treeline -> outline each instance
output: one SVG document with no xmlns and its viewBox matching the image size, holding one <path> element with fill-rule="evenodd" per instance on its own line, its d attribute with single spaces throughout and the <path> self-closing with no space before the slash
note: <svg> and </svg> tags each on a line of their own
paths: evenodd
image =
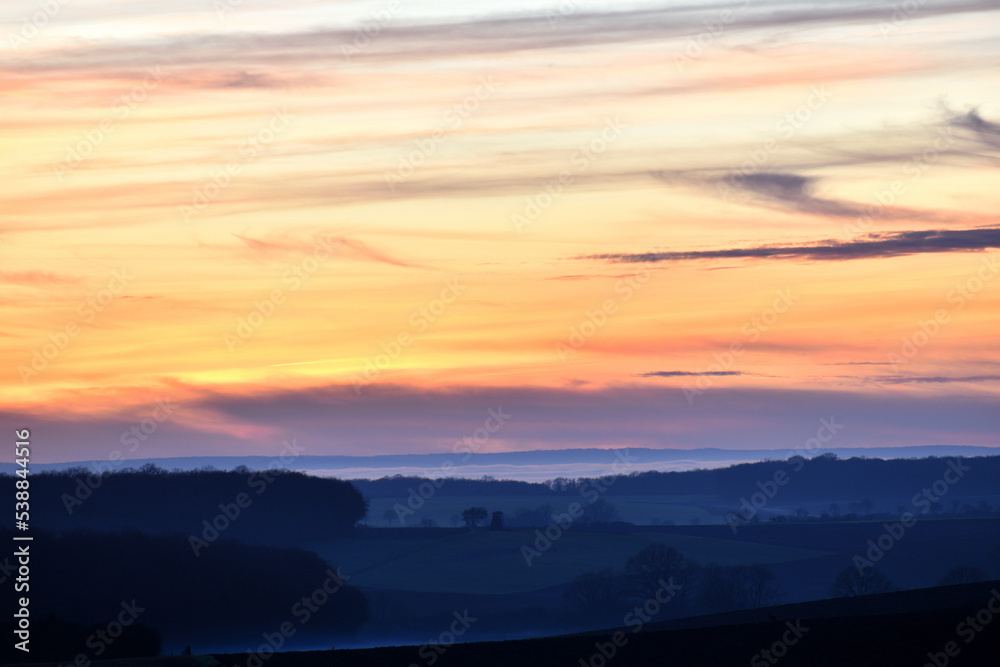
<svg viewBox="0 0 1000 667">
<path fill-rule="evenodd" d="M 616 619 L 625 619 L 617 625 L 628 625 L 636 621 L 642 609 L 656 600 L 663 608 L 662 618 L 763 608 L 779 604 L 786 595 L 772 566 L 762 563 L 731 565 L 712 563 L 700 565 L 665 543 L 651 543 L 627 559 L 623 569 L 608 568 L 581 573 L 565 586 L 562 599 L 582 621 L 615 625 Z M 850 565 L 837 573 L 829 588 L 829 597 L 856 597 L 898 591 L 898 587 L 876 567 L 863 569 Z M 946 572 L 937 585 L 946 586 L 989 581 L 988 573 L 977 567 L 956 566 Z"/>
<path fill-rule="evenodd" d="M 622 570 L 611 568 L 583 573 L 572 580 L 563 591 L 564 602 L 577 613 L 578 620 L 593 623 L 628 625 L 639 622 L 643 610 L 661 619 L 697 614 L 766 607 L 778 603 L 785 595 L 772 568 L 763 564 L 725 566 L 712 563 L 702 566 L 664 543 L 651 543 L 628 558 Z"/>
<path fill-rule="evenodd" d="M 778 474 L 787 476 L 781 491 L 783 503 L 823 501 L 832 498 L 908 498 L 947 475 L 949 480 L 960 479 L 955 489 L 960 496 L 998 496 L 996 480 L 1000 478 L 1000 457 L 898 459 L 854 458 L 842 460 L 829 453 L 813 458 L 795 457 L 785 460 L 740 464 L 725 468 L 670 472 L 651 471 L 596 478 L 559 478 L 542 483 L 502 480 L 449 478 L 434 491 L 439 496 L 536 496 L 540 498 L 597 494 L 609 497 L 624 495 L 718 495 L 725 501 L 738 503 L 742 497 L 748 497 Z M 354 485 L 370 498 L 383 497 L 406 498 L 411 489 L 417 489 L 427 478 L 397 475 L 376 480 L 353 480 Z M 960 469 L 961 477 L 952 469 L 953 464 Z"/>
<path fill-rule="evenodd" d="M 960 496 L 996 496 L 998 491 L 995 479 L 1000 479 L 1000 457 L 897 459 L 854 458 L 841 460 L 831 453 L 812 458 L 794 457 L 787 460 L 735 465 L 727 468 L 678 472 L 645 472 L 618 479 L 607 491 L 607 495 L 684 494 L 715 494 L 727 500 L 736 502 L 760 490 L 759 485 L 787 475 L 787 481 L 781 488 L 782 499 L 786 504 L 791 501 L 815 502 L 833 498 L 908 498 L 944 478 Z"/>
<path fill-rule="evenodd" d="M 158 652 L 161 637 L 164 645 L 176 647 L 191 645 L 196 654 L 198 647 L 243 644 L 256 648 L 267 634 L 286 648 L 329 641 L 355 633 L 368 619 L 369 609 L 365 596 L 350 586 L 347 576 L 314 553 L 292 548 L 247 545 L 222 539 L 195 557 L 186 537 L 179 535 L 152 536 L 133 531 L 111 533 L 73 531 L 58 535 L 33 531 L 29 596 L 32 622 L 41 630 L 33 635 L 30 658 L 35 661 L 42 657 L 43 638 L 52 633 L 60 634 L 57 655 L 46 655 L 46 659 L 74 661 L 79 654 L 86 660 L 142 655 Z M 11 545 L 12 531 L 1 530 L 0 539 Z M 13 610 L 4 617 L 12 619 Z"/>
<path fill-rule="evenodd" d="M 83 468 L 31 475 L 31 517 L 34 525 L 57 531 L 80 528 L 109 531 L 134 528 L 153 534 L 179 533 L 209 542 L 222 536 L 252 543 L 293 544 L 348 535 L 367 512 L 366 501 L 355 486 L 341 480 L 311 476 L 286 470 L 252 471 L 243 467 L 233 471 L 167 472 L 152 465 L 102 474 Z M 12 512 L 0 519 L 0 527 L 12 527 Z"/>
</svg>

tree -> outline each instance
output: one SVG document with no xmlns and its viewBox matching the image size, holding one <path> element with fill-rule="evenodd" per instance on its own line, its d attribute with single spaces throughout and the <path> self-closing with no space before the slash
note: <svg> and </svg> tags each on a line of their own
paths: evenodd
<svg viewBox="0 0 1000 667">
<path fill-rule="evenodd" d="M 866 569 L 862 572 L 857 567 L 849 566 L 840 572 L 835 579 L 830 591 L 832 597 L 855 597 L 899 590 L 888 578 L 876 569 L 872 567 Z"/>
<path fill-rule="evenodd" d="M 478 523 L 486 519 L 488 515 L 487 510 L 482 507 L 472 507 L 463 511 L 462 518 L 468 528 L 473 528 L 477 527 Z"/>
<path fill-rule="evenodd" d="M 630 582 L 633 593 L 641 597 L 650 598 L 662 587 L 661 581 L 669 583 L 672 577 L 674 582 L 683 586 L 681 595 L 687 595 L 685 590 L 697 566 L 673 548 L 663 543 L 651 543 L 627 560 L 625 570 Z"/>
<path fill-rule="evenodd" d="M 619 515 L 616 507 L 601 498 L 583 508 L 582 524 L 592 524 L 611 523 L 619 519 Z"/>
<path fill-rule="evenodd" d="M 388 525 L 391 525 L 392 520 L 396 515 L 394 511 L 390 508 L 388 508 L 382 513 L 382 518 L 386 520 Z"/>
<path fill-rule="evenodd" d="M 830 504 L 829 509 L 830 514 L 834 517 L 838 517 L 840 514 L 840 507 L 838 503 L 834 502 Z"/>
<path fill-rule="evenodd" d="M 758 608 L 775 604 L 783 597 L 783 593 L 778 585 L 773 571 L 765 565 L 759 564 L 731 566 L 721 566 L 713 563 L 702 569 L 699 588 L 702 599 L 708 609 L 715 612 L 737 609 L 747 609 Z"/>
<path fill-rule="evenodd" d="M 987 572 L 979 568 L 967 566 L 956 566 L 947 572 L 944 576 L 938 583 L 939 586 L 951 585 L 986 581 L 990 578 Z"/>
<path fill-rule="evenodd" d="M 431 518 L 424 518 L 419 521 L 418 526 L 425 528 L 431 528 L 438 527 L 438 523 L 435 519 Z"/>
<path fill-rule="evenodd" d="M 617 608 L 624 598 L 619 576 L 615 574 L 613 568 L 606 568 L 599 571 L 586 572 L 574 578 L 567 586 L 563 594 L 564 600 L 572 606 L 587 611 L 597 611 Z"/>
</svg>

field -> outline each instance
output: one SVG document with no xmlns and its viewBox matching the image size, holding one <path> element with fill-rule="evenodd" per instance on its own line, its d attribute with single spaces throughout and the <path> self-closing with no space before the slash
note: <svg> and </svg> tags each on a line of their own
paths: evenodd
<svg viewBox="0 0 1000 667">
<path fill-rule="evenodd" d="M 630 496 L 605 496 L 605 500 L 616 508 L 622 520 L 640 525 L 648 525 L 655 522 L 670 521 L 680 524 L 690 524 L 692 520 L 702 523 L 722 523 L 724 515 L 721 502 L 716 496 Z M 534 509 L 543 504 L 550 504 L 555 512 L 563 512 L 571 502 L 579 502 L 581 497 L 507 496 L 434 496 L 428 499 L 412 514 L 404 514 L 403 518 L 406 526 L 416 526 L 421 519 L 432 519 L 442 527 L 455 526 L 463 510 L 473 506 L 485 507 L 490 512 L 499 510 L 511 517 L 519 508 Z M 408 509 L 406 497 L 398 498 L 371 498 L 368 520 L 371 525 L 400 526 L 395 508 L 397 504 Z M 392 519 L 386 519 L 384 515 L 387 510 L 392 512 Z"/>
<path fill-rule="evenodd" d="M 532 528 L 497 532 L 480 529 L 471 532 L 459 531 L 445 537 L 392 537 L 393 531 L 382 531 L 378 538 L 337 540 L 308 546 L 330 562 L 339 564 L 352 578 L 350 583 L 367 588 L 413 591 L 498 594 L 525 593 L 564 584 L 583 572 L 612 566 L 621 569 L 629 557 L 652 541 L 665 542 L 698 563 L 716 562 L 721 564 L 760 563 L 785 563 L 826 556 L 829 552 L 690 535 L 635 533 L 614 535 L 581 531 L 566 531 L 528 565 L 521 547 L 535 548 L 536 533 Z"/>
</svg>

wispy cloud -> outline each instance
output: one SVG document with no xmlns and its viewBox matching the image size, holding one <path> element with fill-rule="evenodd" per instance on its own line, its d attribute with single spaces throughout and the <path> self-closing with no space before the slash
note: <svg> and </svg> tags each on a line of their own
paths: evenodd
<svg viewBox="0 0 1000 667">
<path fill-rule="evenodd" d="M 71 276 L 62 275 L 47 271 L 37 270 L 30 270 L 26 271 L 0 271 L 0 283 L 33 287 L 56 287 L 77 284 L 81 282 L 81 279 Z"/>
<path fill-rule="evenodd" d="M 742 371 L 709 371 L 701 372 L 679 371 L 655 371 L 639 374 L 639 377 L 680 377 L 703 376 L 730 376 L 753 375 Z"/>
<path fill-rule="evenodd" d="M 945 376 L 879 376 L 872 378 L 873 381 L 888 384 L 937 384 L 977 382 L 995 382 L 1000 381 L 1000 375 L 972 375 L 970 376 L 955 376 L 951 377 Z"/>
<path fill-rule="evenodd" d="M 635 253 L 613 253 L 589 255 L 578 258 L 601 260 L 616 263 L 647 263 L 723 259 L 755 259 L 833 261 L 886 258 L 931 253 L 956 252 L 975 252 L 1000 247 L 1000 228 L 910 231 L 891 233 L 870 234 L 853 241 L 822 240 L 809 245 L 767 245 L 742 248 L 731 248 L 711 250 Z"/>
</svg>

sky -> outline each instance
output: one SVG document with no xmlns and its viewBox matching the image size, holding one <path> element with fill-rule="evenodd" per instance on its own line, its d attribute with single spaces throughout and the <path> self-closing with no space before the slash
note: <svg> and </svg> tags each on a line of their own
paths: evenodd
<svg viewBox="0 0 1000 667">
<path fill-rule="evenodd" d="M 1000 220 L 1000 6 L 995 2 L 514 2 L 194 0 L 170 2 L 5 2 L 0 9 L 0 308 L 0 421 L 7 430 L 31 428 L 36 462 L 205 455 L 279 455 L 292 443 L 307 454 L 397 454 L 469 450 L 473 453 L 591 447 L 774 448 L 1000 444 Z"/>
</svg>

